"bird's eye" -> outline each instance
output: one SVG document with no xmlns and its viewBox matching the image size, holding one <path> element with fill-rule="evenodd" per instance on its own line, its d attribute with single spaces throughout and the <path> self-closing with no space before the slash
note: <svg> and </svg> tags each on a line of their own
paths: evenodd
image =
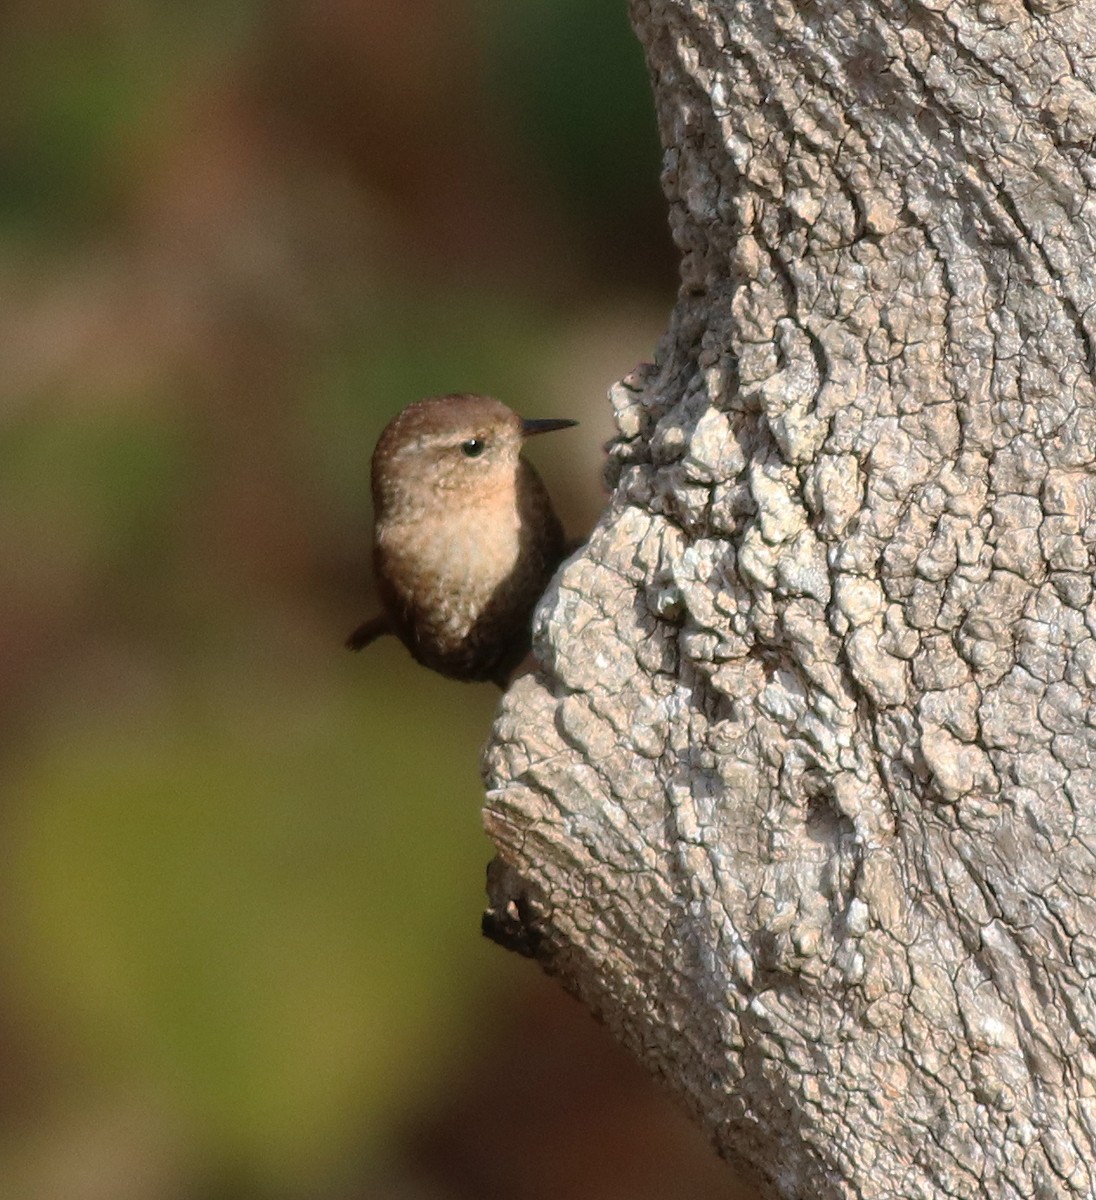
<svg viewBox="0 0 1096 1200">
<path fill-rule="evenodd" d="M 480 456 L 484 451 L 486 444 L 484 440 L 477 438 L 470 438 L 462 443 L 460 448 L 462 452 L 466 457 L 473 458 Z"/>
</svg>

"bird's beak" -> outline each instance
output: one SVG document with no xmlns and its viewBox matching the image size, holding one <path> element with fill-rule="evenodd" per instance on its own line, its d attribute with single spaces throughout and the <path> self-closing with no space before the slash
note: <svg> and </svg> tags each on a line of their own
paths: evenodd
<svg viewBox="0 0 1096 1200">
<path fill-rule="evenodd" d="M 522 436 L 526 437 L 575 426 L 579 423 L 573 420 L 565 419 L 534 419 L 532 420 L 522 420 L 521 427 Z"/>
</svg>

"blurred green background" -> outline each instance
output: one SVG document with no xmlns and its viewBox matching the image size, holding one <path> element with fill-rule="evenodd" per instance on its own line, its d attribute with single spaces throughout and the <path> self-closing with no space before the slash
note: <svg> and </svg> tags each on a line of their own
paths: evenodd
<svg viewBox="0 0 1096 1200">
<path fill-rule="evenodd" d="M 453 389 L 492 392 L 529 416 L 575 416 L 582 428 L 533 449 L 573 534 L 590 528 L 602 503 L 599 447 L 611 432 L 605 388 L 652 352 L 675 293 L 650 95 L 622 0 L 191 0 L 9 0 L 0 13 L 0 259 L 2 434 L 0 438 L 0 705 L 0 1196 L 47 1200 L 418 1197 L 436 1200 L 733 1196 L 733 1180 L 669 1102 L 582 1011 L 533 968 L 484 942 L 477 931 L 489 845 L 480 831 L 478 755 L 499 696 L 493 687 L 456 685 L 414 667 L 397 644 L 346 655 L 341 640 L 370 610 L 368 456 L 383 423 L 413 398 Z"/>
</svg>

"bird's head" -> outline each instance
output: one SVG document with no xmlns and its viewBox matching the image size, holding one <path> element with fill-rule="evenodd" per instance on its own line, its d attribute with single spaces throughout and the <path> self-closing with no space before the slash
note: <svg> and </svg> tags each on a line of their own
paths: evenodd
<svg viewBox="0 0 1096 1200">
<path fill-rule="evenodd" d="M 378 518 L 398 515 L 412 519 L 451 506 L 468 506 L 514 488 L 522 445 L 527 436 L 571 426 L 577 422 L 562 419 L 524 420 L 504 404 L 489 397 L 471 394 L 456 394 L 422 400 L 407 407 L 388 424 L 377 443 L 372 460 L 372 484 L 375 510 Z"/>
</svg>

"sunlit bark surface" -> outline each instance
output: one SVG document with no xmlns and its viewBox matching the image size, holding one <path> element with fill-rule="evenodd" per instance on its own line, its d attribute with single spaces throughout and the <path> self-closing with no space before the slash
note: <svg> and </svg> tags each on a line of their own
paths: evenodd
<svg viewBox="0 0 1096 1200">
<path fill-rule="evenodd" d="M 487 827 L 499 850 L 487 922 L 493 934 L 538 958 L 686 1101 L 723 1153 L 753 1162 L 773 1196 L 809 1198 L 1058 1197 L 1096 1192 L 1096 745 L 1091 704 L 1096 677 L 1094 337 L 1096 333 L 1096 2 L 887 3 L 883 0 L 634 0 L 632 17 L 649 59 L 665 150 L 664 182 L 681 259 L 682 287 L 656 362 L 612 389 L 620 435 L 610 457 L 611 502 L 592 538 L 550 589 L 537 617 L 542 674 L 518 680 L 506 697 L 487 752 Z"/>
</svg>

